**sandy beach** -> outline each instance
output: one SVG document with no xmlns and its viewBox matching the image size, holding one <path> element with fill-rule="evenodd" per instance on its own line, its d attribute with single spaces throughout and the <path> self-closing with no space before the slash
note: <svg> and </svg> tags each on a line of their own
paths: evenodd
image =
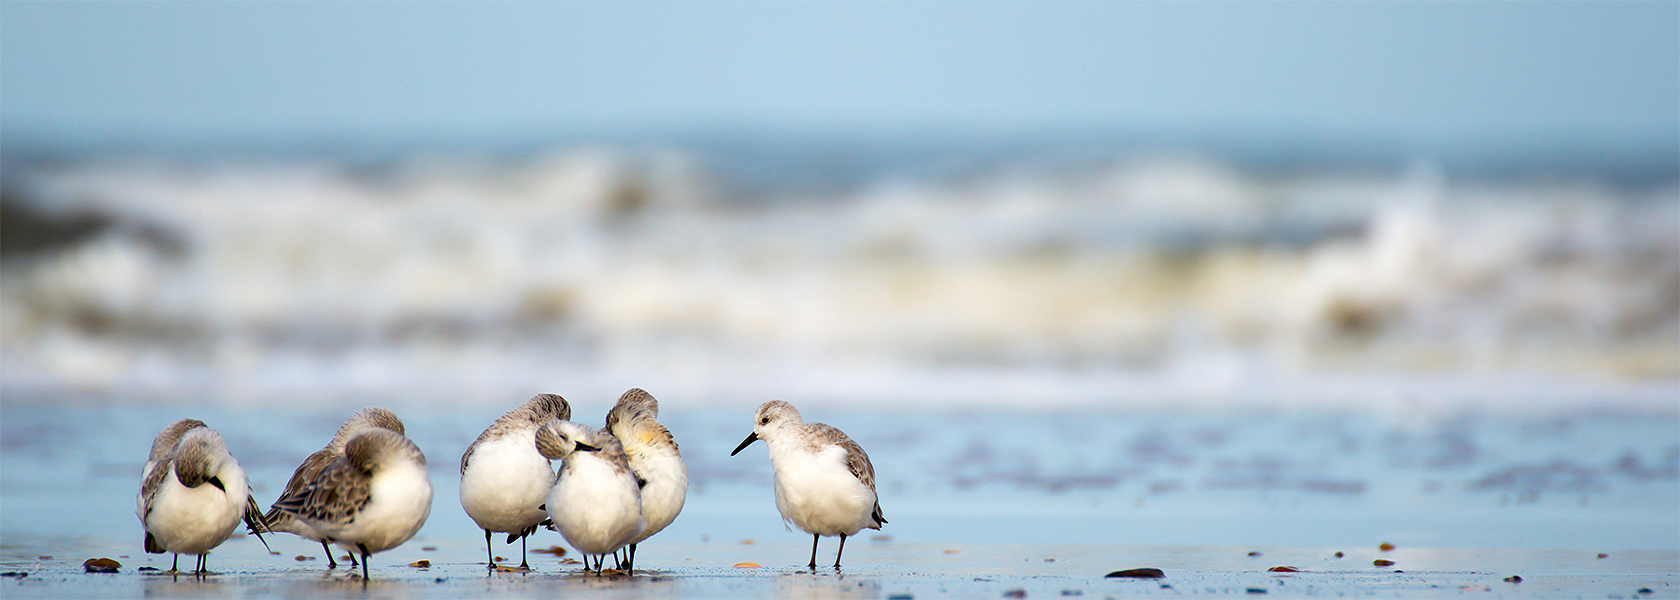
<svg viewBox="0 0 1680 600">
<path fill-rule="evenodd" d="M 6 597 L 271 597 L 420 598 L 487 597 L 719 598 L 728 597 L 956 598 L 1058 597 L 1286 596 L 1307 597 L 1468 598 L 1674 598 L 1680 590 L 1673 551 L 1628 551 L 1603 559 L 1578 551 L 1397 549 L 1380 555 L 1396 560 L 1396 568 L 1372 568 L 1369 557 L 1380 554 L 1374 547 L 1347 552 L 1338 560 L 1328 548 L 1078 545 L 959 545 L 955 548 L 879 541 L 857 549 L 855 564 L 836 574 L 831 568 L 812 572 L 787 560 L 759 568 L 734 568 L 725 556 L 801 556 L 801 543 L 757 543 L 746 549 L 689 544 L 645 550 L 649 563 L 675 560 L 679 566 L 640 571 L 633 576 L 596 576 L 546 558 L 533 561 L 534 571 L 488 573 L 470 548 L 396 552 L 375 559 L 375 575 L 366 584 L 343 568 L 332 574 L 316 561 L 296 563 L 286 556 L 265 560 L 253 539 L 216 553 L 218 572 L 204 580 L 125 568 L 118 574 L 85 574 L 74 560 L 43 560 L 29 576 L 1 581 Z M 1166 564 L 1162 579 L 1104 578 L 1104 569 L 1130 564 Z M 428 567 L 413 567 L 391 562 L 400 553 L 403 559 L 427 555 Z M 1266 572 L 1285 563 L 1302 569 L 1297 573 Z"/>
<path fill-rule="evenodd" d="M 1324 597 L 1676 597 L 1680 592 L 1679 420 L 1673 410 L 1647 409 L 1521 415 L 1465 412 L 1402 415 L 1306 410 L 1221 414 L 1211 411 L 993 411 L 987 414 L 810 408 L 811 419 L 845 424 L 874 457 L 888 526 L 850 541 L 843 571 L 805 569 L 809 537 L 785 530 L 776 515 L 763 450 L 727 457 L 750 412 L 721 407 L 699 411 L 668 405 L 666 420 L 683 449 L 693 478 L 687 509 L 669 529 L 642 545 L 634 576 L 594 576 L 562 557 L 532 552 L 532 572 L 486 572 L 481 535 L 457 504 L 457 456 L 494 410 L 394 405 L 427 455 L 436 492 L 431 519 L 414 540 L 373 558 L 372 580 L 364 583 L 348 569 L 327 570 L 319 546 L 291 536 L 271 536 L 272 555 L 253 537 L 239 536 L 212 552 L 207 580 L 167 574 L 169 556 L 142 554 L 140 529 L 132 514 L 139 460 L 155 425 L 189 413 L 221 429 L 265 503 L 309 448 L 324 441 L 337 414 L 313 410 L 255 418 L 245 409 L 97 405 L 82 400 L 53 404 L 6 404 L 3 536 L 0 540 L 1 589 L 6 597 L 522 597 L 576 595 L 595 597 L 837 597 L 898 598 L 1105 597 L 1257 594 Z M 84 559 L 110 557 L 123 564 L 115 575 L 83 573 Z M 1111 571 L 1143 567 L 1163 569 L 1160 580 L 1104 578 Z M 542 531 L 532 538 L 533 550 L 566 545 L 557 533 Z M 497 541 L 495 553 L 518 565 L 518 548 Z M 579 418 L 607 407 L 577 403 Z M 832 556 L 835 540 L 827 539 L 818 557 Z"/>
</svg>

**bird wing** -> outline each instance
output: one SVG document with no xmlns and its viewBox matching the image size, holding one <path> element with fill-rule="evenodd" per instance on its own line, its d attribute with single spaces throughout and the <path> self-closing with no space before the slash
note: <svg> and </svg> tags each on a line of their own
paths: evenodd
<svg viewBox="0 0 1680 600">
<path fill-rule="evenodd" d="M 805 425 L 812 435 L 809 439 L 816 445 L 812 451 L 820 451 L 822 447 L 830 444 L 838 446 L 845 452 L 845 463 L 851 474 L 872 491 L 875 489 L 874 481 L 875 477 L 873 466 L 864 450 L 839 429 L 823 423 L 809 423 Z"/>
<path fill-rule="evenodd" d="M 873 492 L 875 488 L 875 472 L 867 454 L 859 445 L 839 430 L 825 424 L 818 423 L 813 425 L 819 427 L 823 437 L 827 438 L 844 450 L 846 454 L 845 458 L 848 469 L 862 484 Z M 872 510 L 871 516 L 879 525 L 887 522 L 882 515 L 878 499 Z"/>
<path fill-rule="evenodd" d="M 868 456 L 859 445 L 848 438 L 839 444 L 846 452 L 847 467 L 856 478 L 872 491 L 875 489 L 875 472 Z"/>
<path fill-rule="evenodd" d="M 461 457 L 460 466 L 460 474 L 465 476 L 471 457 L 480 443 L 490 431 L 487 429 L 469 446 Z"/>
<path fill-rule="evenodd" d="M 257 503 L 248 485 L 247 490 L 247 505 L 243 518 L 249 532 L 256 535 L 265 547 L 265 550 L 269 549 L 265 538 L 261 537 L 264 532 L 274 533 L 261 508 Z"/>
<path fill-rule="evenodd" d="M 327 524 L 342 527 L 350 524 L 359 510 L 367 504 L 370 498 L 370 484 L 368 474 L 358 469 L 346 458 L 337 458 L 316 478 L 302 490 L 283 496 L 273 504 L 275 508 L 308 522 Z"/>
<path fill-rule="evenodd" d="M 140 492 L 141 504 L 141 519 L 143 524 L 149 516 L 158 490 L 173 471 L 173 455 L 165 454 L 149 467 L 145 474 Z"/>
<path fill-rule="evenodd" d="M 665 425 L 661 425 L 650 415 L 642 414 L 647 416 L 647 427 L 642 427 L 642 440 L 642 444 L 655 445 L 670 445 L 670 450 L 680 455 L 682 451 L 677 445 L 677 439 L 671 435 L 669 429 L 665 429 Z"/>
<path fill-rule="evenodd" d="M 339 455 L 329 448 L 324 448 L 310 455 L 294 472 L 281 493 L 282 498 L 301 492 L 333 462 Z M 286 518 L 284 513 L 274 506 L 264 517 L 269 525 Z"/>
</svg>

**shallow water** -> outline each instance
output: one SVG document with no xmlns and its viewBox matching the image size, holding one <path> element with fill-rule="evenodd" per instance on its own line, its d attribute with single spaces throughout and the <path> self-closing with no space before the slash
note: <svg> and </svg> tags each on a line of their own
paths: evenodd
<svg viewBox="0 0 1680 600">
<path fill-rule="evenodd" d="M 222 433 L 252 480 L 260 503 L 270 502 L 298 461 L 321 445 L 352 407 L 299 405 L 263 414 L 242 407 L 133 406 L 108 397 L 42 398 L 11 393 L 0 410 L 4 468 L 0 473 L 0 568 L 30 573 L 0 581 L 5 596 L 527 596 L 581 593 L 598 596 L 998 597 L 1012 588 L 1043 596 L 1248 594 L 1250 588 L 1285 595 L 1368 596 L 1634 597 L 1641 586 L 1664 598 L 1680 594 L 1680 410 L 1644 407 L 1516 412 L 1491 410 L 1329 411 L 1316 409 L 1023 411 L 842 409 L 834 405 L 808 405 L 805 417 L 842 427 L 871 452 L 888 526 L 848 541 L 843 574 L 804 571 L 810 538 L 784 529 L 774 509 L 768 462 L 758 447 L 727 456 L 749 429 L 751 406 L 692 407 L 664 398 L 662 417 L 680 443 L 691 472 L 691 493 L 683 517 L 640 549 L 636 578 L 597 578 L 533 552 L 534 573 L 485 575 L 483 535 L 458 507 L 458 454 L 502 409 L 382 397 L 375 402 L 397 409 L 428 458 L 436 493 L 430 520 L 414 541 L 375 557 L 366 588 L 343 568 L 328 574 L 318 546 L 288 535 L 269 538 L 272 556 L 252 537 L 237 537 L 212 553 L 207 582 L 137 571 L 141 567 L 169 569 L 168 557 L 141 553 L 141 531 L 131 512 L 141 463 L 155 431 L 179 417 L 201 418 Z M 1162 581 L 1105 581 L 1108 571 L 1148 565 L 1169 572 Z M 96 555 L 116 558 L 124 565 L 117 575 L 83 575 L 79 564 Z M 607 401 L 573 403 L 580 421 L 606 412 Z M 532 548 L 565 544 L 557 533 L 537 533 Z M 817 562 L 832 561 L 836 541 L 824 539 Z M 496 544 L 495 553 L 517 562 L 518 547 Z M 1306 571 L 1286 575 L 1263 572 L 1281 564 Z M 1395 560 L 1393 568 L 1373 567 L 1376 558 Z M 733 569 L 745 560 L 764 568 Z"/>
<path fill-rule="evenodd" d="M 1245 595 L 1252 589 L 1291 596 L 1442 597 L 1676 597 L 1680 587 L 1673 565 L 1680 557 L 1669 551 L 1629 551 L 1598 560 L 1593 553 L 1517 550 L 1439 550 L 1401 548 L 1386 554 L 1372 548 L 1348 551 L 1337 560 L 1327 548 L 1263 547 L 1261 557 L 1247 557 L 1253 547 L 1076 545 L 963 545 L 957 555 L 935 546 L 892 542 L 853 543 L 847 566 L 837 574 L 832 568 L 807 569 L 785 563 L 802 562 L 809 547 L 801 543 L 756 544 L 752 549 L 708 548 L 701 544 L 671 544 L 645 549 L 647 561 L 672 561 L 632 576 L 593 576 L 545 557 L 533 561 L 534 571 L 486 573 L 484 565 L 442 549 L 428 554 L 431 567 L 407 567 L 389 557 L 376 557 L 372 580 L 365 583 L 342 568 L 334 573 L 315 563 L 263 560 L 259 544 L 238 542 L 239 551 L 217 553 L 233 555 L 206 580 L 160 573 L 83 574 L 72 561 L 43 561 L 27 578 L 0 581 L 6 597 L 86 596 L 243 597 L 458 597 L 462 596 L 553 597 L 583 594 L 592 597 L 839 597 L 876 598 L 906 594 L 920 598 L 1000 597 L 1010 590 L 1025 590 L 1027 597 Z M 1160 564 L 1167 576 L 1158 580 L 1107 579 L 1102 576 L 1117 565 Z M 758 568 L 732 568 L 732 558 L 774 552 L 793 559 Z M 1397 561 L 1393 568 L 1372 567 L 1369 558 L 1380 554 Z M 1267 568 L 1285 564 L 1301 568 L 1301 573 L 1267 573 Z M 1521 576 L 1521 583 L 1505 582 L 1512 574 Z M 1648 596 L 1636 593 L 1641 587 L 1654 591 Z"/>
</svg>

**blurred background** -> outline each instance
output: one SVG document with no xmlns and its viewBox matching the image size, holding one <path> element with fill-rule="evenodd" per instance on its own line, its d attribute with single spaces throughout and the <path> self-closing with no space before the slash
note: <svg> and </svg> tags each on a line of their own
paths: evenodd
<svg viewBox="0 0 1680 600">
<path fill-rule="evenodd" d="M 670 401 L 753 404 L 773 397 L 885 404 L 1355 403 L 1407 397 L 1574 402 L 1599 395 L 1672 409 L 1680 392 L 1680 5 L 1673 3 L 291 3 L 6 3 L 0 7 L 0 389 L 8 403 L 89 393 L 122 401 L 313 402 L 366 393 L 502 406 L 545 390 L 606 402 L 631 385 Z"/>
</svg>

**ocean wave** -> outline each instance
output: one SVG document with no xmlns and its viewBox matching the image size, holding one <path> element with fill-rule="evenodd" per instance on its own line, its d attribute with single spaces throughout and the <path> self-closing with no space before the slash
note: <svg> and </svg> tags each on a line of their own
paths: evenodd
<svg viewBox="0 0 1680 600">
<path fill-rule="evenodd" d="M 1494 182 L 1455 179 L 1424 163 L 1398 173 L 1338 172 L 1281 175 L 1250 172 L 1211 160 L 1153 156 L 1071 171 L 1002 167 L 962 178 L 885 178 L 844 191 L 786 190 L 750 198 L 681 152 L 570 150 L 515 160 L 412 158 L 375 173 L 333 161 L 90 161 L 9 174 L 7 215 L 84 226 L 40 247 L 8 247 L 0 290 L 0 348 L 6 380 L 72 388 L 245 379 L 292 382 L 536 379 L 553 369 L 698 372 L 718 367 L 768 374 L 784 368 L 1083 369 L 1147 372 L 1331 373 L 1355 369 L 1390 373 L 1535 372 L 1629 379 L 1680 378 L 1680 193 L 1674 186 L 1629 190 L 1582 181 Z"/>
</svg>

